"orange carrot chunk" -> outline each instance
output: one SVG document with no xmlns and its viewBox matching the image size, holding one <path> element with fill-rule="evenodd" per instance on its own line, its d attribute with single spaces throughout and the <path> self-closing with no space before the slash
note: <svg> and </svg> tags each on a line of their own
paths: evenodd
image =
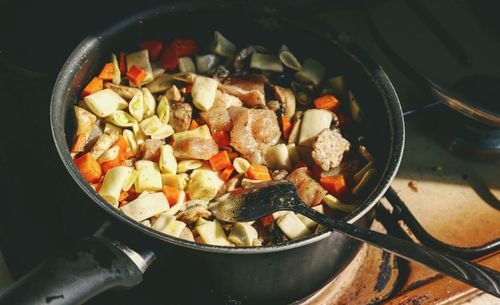
<svg viewBox="0 0 500 305">
<path fill-rule="evenodd" d="M 192 119 L 190 123 L 190 125 L 188 129 L 191 130 L 192 130 L 200 126 L 195 119 Z"/>
<path fill-rule="evenodd" d="M 112 80 L 113 78 L 114 72 L 114 68 L 112 63 L 106 63 L 98 76 L 100 79 L 105 80 Z"/>
<path fill-rule="evenodd" d="M 127 77 L 131 83 L 135 85 L 139 85 L 144 80 L 147 75 L 146 71 L 134 65 L 133 65 L 126 74 Z"/>
<path fill-rule="evenodd" d="M 281 116 L 283 131 L 283 137 L 286 139 L 288 139 L 289 136 L 293 126 L 289 120 L 284 114 L 283 116 Z"/>
<path fill-rule="evenodd" d="M 267 167 L 263 165 L 251 164 L 246 173 L 247 177 L 251 179 L 258 180 L 263 180 L 265 181 L 272 180 L 269 171 Z"/>
<path fill-rule="evenodd" d="M 344 175 L 341 174 L 339 175 L 325 177 L 321 177 L 320 180 L 320 184 L 330 193 L 334 196 L 340 199 L 346 196 L 348 192 L 348 190 Z"/>
<path fill-rule="evenodd" d="M 234 167 L 231 166 L 226 168 L 221 172 L 220 177 L 223 181 L 227 181 L 231 175 L 234 171 Z"/>
<path fill-rule="evenodd" d="M 159 56 L 163 48 L 163 44 L 161 41 L 153 40 L 146 40 L 148 41 L 144 41 L 138 46 L 142 49 L 147 49 L 148 51 L 149 58 L 151 61 L 155 61 Z"/>
<path fill-rule="evenodd" d="M 94 77 L 86 86 L 83 90 L 81 94 L 82 97 L 84 97 L 94 93 L 103 89 L 103 80 L 97 77 Z"/>
<path fill-rule="evenodd" d="M 225 131 L 217 131 L 212 133 L 212 137 L 219 147 L 223 147 L 231 145 L 230 144 L 230 136 L 229 132 Z"/>
<path fill-rule="evenodd" d="M 232 166 L 231 161 L 229 157 L 228 152 L 224 150 L 225 151 L 221 151 L 218 153 L 209 158 L 209 161 L 212 167 L 215 171 L 218 171 Z"/>
<path fill-rule="evenodd" d="M 99 164 L 94 158 L 91 153 L 87 153 L 79 157 L 74 160 L 75 164 L 83 178 L 90 183 L 94 183 L 99 181 L 102 173 L 101 168 Z"/>
<path fill-rule="evenodd" d="M 179 198 L 180 194 L 180 190 L 174 187 L 168 186 L 164 185 L 166 186 L 163 186 L 162 190 L 169 203 L 170 208 L 171 207 L 174 206 L 177 202 Z"/>
<path fill-rule="evenodd" d="M 316 99 L 314 102 L 315 107 L 318 108 L 328 110 L 333 112 L 337 111 L 340 105 L 340 103 L 337 98 L 331 95 L 325 95 Z"/>
</svg>

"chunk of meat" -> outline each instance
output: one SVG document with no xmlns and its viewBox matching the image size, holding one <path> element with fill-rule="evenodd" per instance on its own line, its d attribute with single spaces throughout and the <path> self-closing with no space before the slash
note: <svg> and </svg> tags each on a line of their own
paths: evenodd
<svg viewBox="0 0 500 305">
<path fill-rule="evenodd" d="M 199 137 L 191 137 L 179 141 L 175 141 L 173 145 L 174 156 L 179 159 L 194 159 L 207 160 L 218 152 L 218 147 L 216 143 L 213 139 L 207 139 Z"/>
<path fill-rule="evenodd" d="M 145 142 L 141 145 L 140 150 L 142 155 L 142 159 L 147 160 L 157 161 L 159 159 L 160 153 L 160 149 L 164 144 L 165 146 L 165 141 L 162 139 L 148 139 L 144 141 Z"/>
<path fill-rule="evenodd" d="M 239 107 L 243 105 L 242 101 L 237 97 L 224 92 L 220 90 L 217 90 L 216 93 L 215 100 L 214 104 L 220 103 L 224 104 L 226 108 L 233 106 Z"/>
<path fill-rule="evenodd" d="M 229 112 L 233 125 L 230 136 L 231 140 L 230 145 L 243 155 L 246 159 L 255 164 L 260 164 L 264 162 L 264 154 L 267 148 L 278 143 L 281 134 L 276 115 L 272 110 L 256 109 L 250 109 L 243 107 L 230 107 Z"/>
<path fill-rule="evenodd" d="M 286 180 L 291 181 L 296 187 L 298 193 L 300 197 L 307 205 L 312 206 L 318 205 L 327 193 L 327 192 L 319 183 L 309 176 L 307 167 L 300 167 L 295 170 L 286 177 Z"/>
<path fill-rule="evenodd" d="M 196 222 L 200 217 L 203 218 L 207 218 L 211 216 L 211 212 L 204 207 L 200 205 L 194 205 L 196 206 L 188 207 L 186 210 L 181 212 L 177 215 L 177 219 L 187 224 L 191 224 Z"/>
<path fill-rule="evenodd" d="M 220 100 L 216 99 L 213 106 L 207 111 L 200 113 L 201 118 L 205 121 L 210 128 L 212 132 L 223 130 L 221 131 L 229 131 L 232 126 L 232 122 L 227 109 L 224 103 Z"/>
<path fill-rule="evenodd" d="M 296 99 L 292 89 L 288 88 L 284 88 L 279 86 L 274 86 L 274 91 L 275 95 L 279 102 L 283 104 L 285 115 L 290 119 L 292 118 L 295 112 L 296 106 Z"/>
<path fill-rule="evenodd" d="M 192 114 L 193 110 L 191 105 L 187 103 L 183 102 L 179 102 L 171 101 L 170 104 L 170 112 L 169 125 L 171 125 L 175 132 L 179 132 L 184 131 L 188 129 L 192 118 Z"/>
<path fill-rule="evenodd" d="M 318 136 L 316 140 L 313 144 L 312 158 L 317 165 L 320 166 L 323 171 L 327 171 L 338 166 L 342 160 L 344 153 L 350 149 L 350 143 L 337 131 L 329 129 L 324 129 Z"/>
<path fill-rule="evenodd" d="M 264 79 L 258 77 L 252 76 L 248 76 L 244 78 L 242 77 L 232 77 L 226 80 L 220 88 L 224 92 L 237 97 L 242 101 L 244 105 L 251 108 L 256 106 L 261 105 L 265 106 L 265 83 Z"/>
</svg>

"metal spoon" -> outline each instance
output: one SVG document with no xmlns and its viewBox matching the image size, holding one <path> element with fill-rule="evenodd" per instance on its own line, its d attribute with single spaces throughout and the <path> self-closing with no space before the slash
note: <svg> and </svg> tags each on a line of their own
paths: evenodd
<svg viewBox="0 0 500 305">
<path fill-rule="evenodd" d="M 401 257 L 417 262 L 434 270 L 452 277 L 500 298 L 500 273 L 496 271 L 445 253 L 441 253 L 419 245 L 404 240 L 350 224 L 343 221 L 329 218 L 310 208 L 301 200 L 293 184 L 287 181 L 275 181 L 258 184 L 250 189 L 237 191 L 229 194 L 227 198 L 210 204 L 209 208 L 217 219 L 230 222 L 243 222 L 255 220 L 280 210 L 287 210 L 299 213 L 315 221 L 331 230 L 345 234 L 353 238 L 383 249 Z"/>
</svg>

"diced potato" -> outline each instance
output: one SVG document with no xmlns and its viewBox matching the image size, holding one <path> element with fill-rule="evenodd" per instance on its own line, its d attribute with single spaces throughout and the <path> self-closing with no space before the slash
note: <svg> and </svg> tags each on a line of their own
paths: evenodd
<svg viewBox="0 0 500 305">
<path fill-rule="evenodd" d="M 169 205 L 167 200 L 165 196 L 162 192 L 157 192 L 141 196 L 123 206 L 120 209 L 124 214 L 130 217 L 139 222 L 164 212 L 169 209 Z"/>
<path fill-rule="evenodd" d="M 190 170 L 196 169 L 200 168 L 203 164 L 204 163 L 200 160 L 183 160 L 179 162 L 177 166 L 177 173 L 184 173 Z"/>
<path fill-rule="evenodd" d="M 207 111 L 211 108 L 214 103 L 215 98 L 217 89 L 219 82 L 216 80 L 208 77 L 202 76 L 196 76 L 193 84 L 191 93 L 193 98 L 193 103 L 196 107 L 202 111 Z"/>
<path fill-rule="evenodd" d="M 293 143 L 286 145 L 288 150 L 289 156 L 292 166 L 298 163 L 300 159 L 300 158 L 296 145 Z"/>
<path fill-rule="evenodd" d="M 117 166 L 107 171 L 102 183 L 101 187 L 99 191 L 99 195 L 108 202 L 114 206 L 118 208 L 118 202 L 121 191 L 128 179 L 133 170 L 132 168 L 125 166 Z"/>
<path fill-rule="evenodd" d="M 175 133 L 172 135 L 175 142 L 176 141 L 181 141 L 188 138 L 194 137 L 198 137 L 206 139 L 212 139 L 211 134 L 209 129 L 207 125 L 203 125 L 194 129 Z"/>
<path fill-rule="evenodd" d="M 255 228 L 250 225 L 251 224 L 245 223 L 236 223 L 231 229 L 228 239 L 237 246 L 252 246 L 255 239 L 258 239 L 258 234 Z"/>
<path fill-rule="evenodd" d="M 301 221 L 311 230 L 312 230 L 319 224 L 314 221 L 301 214 L 296 214 L 296 215 L 299 219 Z M 324 214 L 324 209 L 322 204 L 321 204 L 313 207 L 311 208 L 322 214 Z"/>
<path fill-rule="evenodd" d="M 163 185 L 169 186 L 182 190 L 184 190 L 187 185 L 187 180 L 180 175 L 173 174 L 167 173 L 163 173 L 165 174 L 161 174 L 162 180 Z"/>
<path fill-rule="evenodd" d="M 215 221 L 208 221 L 196 227 L 197 231 L 204 243 L 213 245 L 224 246 L 235 246 L 227 238 L 225 233 L 220 223 L 221 222 Z"/>
<path fill-rule="evenodd" d="M 153 223 L 151 227 L 156 230 L 161 232 L 164 229 L 169 225 L 176 219 L 174 215 L 172 215 L 164 212 L 160 214 Z"/>
<path fill-rule="evenodd" d="M 165 228 L 162 232 L 168 235 L 170 235 L 176 237 L 180 237 L 181 234 L 186 227 L 186 225 L 185 223 L 180 221 L 174 220 L 170 225 Z"/>
<path fill-rule="evenodd" d="M 171 88 L 174 83 L 174 79 L 173 79 L 172 75 L 166 74 L 162 74 L 159 76 L 154 80 L 150 83 L 146 85 L 146 87 L 150 92 L 154 94 L 163 92 Z"/>
<path fill-rule="evenodd" d="M 104 132 L 111 131 L 118 132 L 116 133 L 121 134 L 123 129 L 111 123 L 106 122 L 104 128 Z"/>
<path fill-rule="evenodd" d="M 142 95 L 143 99 L 144 106 L 143 104 L 144 110 L 144 118 L 148 118 L 154 115 L 156 111 L 156 102 L 154 96 L 153 96 L 151 91 L 147 88 L 143 88 L 141 89 L 143 96 Z"/>
<path fill-rule="evenodd" d="M 150 63 L 148 51 L 146 50 L 142 50 L 136 52 L 127 54 L 126 58 L 127 70 L 127 71 L 131 69 L 132 66 L 136 66 L 139 68 L 143 69 L 147 74 L 142 83 L 146 83 L 152 80 L 153 78 L 152 68 Z"/>
<path fill-rule="evenodd" d="M 168 210 L 167 212 L 161 214 L 157 219 L 152 226 L 152 228 L 165 234 L 167 234 L 175 237 L 179 237 L 186 226 L 186 224 L 180 221 L 176 220 L 175 216 L 168 214 Z"/>
<path fill-rule="evenodd" d="M 182 57 L 178 59 L 179 71 L 182 72 L 187 72 L 196 73 L 196 68 L 194 62 L 191 57 Z"/>
<path fill-rule="evenodd" d="M 246 173 L 246 172 L 250 166 L 250 164 L 246 159 L 239 157 L 238 157 L 233 160 L 233 166 L 237 172 L 241 174 Z"/>
<path fill-rule="evenodd" d="M 169 210 L 166 213 L 173 215 L 177 214 L 183 207 L 186 203 L 186 193 L 183 191 L 181 191 L 179 195 L 178 201 L 177 201 L 175 205 L 171 206 Z"/>
<path fill-rule="evenodd" d="M 175 174 L 177 171 L 177 162 L 174 156 L 172 146 L 168 145 L 163 145 L 160 150 L 159 167 L 162 173 L 170 173 Z"/>
<path fill-rule="evenodd" d="M 201 199 L 209 201 L 216 197 L 217 193 L 224 183 L 224 181 L 220 179 L 217 172 L 205 169 L 201 170 L 200 169 L 195 171 L 191 177 L 189 181 L 187 186 L 189 194 L 191 199 Z"/>
<path fill-rule="evenodd" d="M 299 145 L 307 146 L 311 146 L 318 135 L 325 129 L 329 128 L 333 119 L 332 113 L 329 111 L 321 109 L 310 109 L 305 111 L 303 116 L 300 130 L 299 141 Z"/>
<path fill-rule="evenodd" d="M 138 91 L 134 97 L 133 97 L 129 103 L 129 111 L 132 116 L 139 122 L 143 120 L 144 114 L 144 108 L 143 95 L 142 91 Z"/>
<path fill-rule="evenodd" d="M 168 137 L 174 133 L 173 129 L 170 125 L 162 123 L 156 115 L 153 115 L 152 117 L 145 119 L 141 122 L 139 124 L 144 134 L 149 136 L 153 139 L 162 139 Z"/>
<path fill-rule="evenodd" d="M 293 213 L 288 213 L 283 216 L 279 218 L 276 222 L 278 226 L 288 238 L 294 240 L 311 234 L 311 232 L 305 224 L 301 222 L 297 216 Z"/>
<path fill-rule="evenodd" d="M 118 110 L 124 109 L 128 107 L 128 103 L 120 96 L 111 89 L 105 89 L 84 97 L 84 101 L 86 106 L 97 116 L 102 118 L 107 116 Z"/>
<path fill-rule="evenodd" d="M 289 154 L 289 150 L 285 144 L 278 144 L 268 148 L 265 157 L 266 162 L 269 167 L 273 169 L 291 169 L 292 165 Z"/>
<path fill-rule="evenodd" d="M 135 187 L 136 191 L 140 193 L 147 190 L 150 191 L 158 191 L 162 190 L 162 181 L 160 171 L 158 166 L 155 162 L 147 160 L 140 160 L 135 163 L 136 170 L 137 170 L 139 174 L 135 182 Z"/>
</svg>

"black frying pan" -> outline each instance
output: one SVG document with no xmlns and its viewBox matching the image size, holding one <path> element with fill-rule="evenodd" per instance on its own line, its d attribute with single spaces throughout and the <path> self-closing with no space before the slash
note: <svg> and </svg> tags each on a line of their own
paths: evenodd
<svg viewBox="0 0 500 305">
<path fill-rule="evenodd" d="M 364 193 L 358 209 L 346 217 L 345 221 L 366 227 L 371 223 L 373 216 L 372 210 L 389 186 L 399 165 L 403 151 L 404 127 L 400 105 L 393 87 L 383 70 L 355 45 L 342 36 L 305 21 L 299 15 L 266 6 L 236 2 L 216 2 L 194 1 L 166 5 L 128 18 L 99 33 L 93 33 L 76 48 L 67 60 L 58 77 L 53 90 L 50 118 L 55 143 L 61 158 L 71 176 L 86 194 L 109 215 L 110 223 L 94 236 L 81 242 L 73 249 L 46 262 L 22 279 L 0 298 L 0 304 L 80 304 L 102 291 L 116 287 L 133 287 L 142 281 L 142 275 L 156 256 L 158 261 L 152 264 L 158 274 L 175 275 L 175 280 L 166 282 L 157 288 L 161 292 L 168 290 L 192 293 L 192 288 L 213 291 L 247 303 L 282 304 L 308 296 L 344 269 L 359 249 L 359 243 L 340 234 L 329 232 L 269 247 L 253 248 L 227 248 L 193 243 L 156 232 L 119 213 L 101 198 L 80 176 L 70 156 L 68 148 L 73 139 L 72 105 L 76 104 L 82 88 L 109 57 L 110 53 L 129 48 L 133 49 L 140 40 L 158 38 L 166 41 L 175 37 L 190 37 L 207 44 L 216 28 L 240 45 L 255 43 L 275 48 L 284 42 L 303 59 L 306 55 L 316 57 L 329 66 L 330 72 L 344 74 L 367 116 L 366 120 L 352 132 L 363 134 L 367 140 L 367 145 L 377 160 L 378 174 Z M 189 283 L 189 290 L 184 283 Z"/>
</svg>

